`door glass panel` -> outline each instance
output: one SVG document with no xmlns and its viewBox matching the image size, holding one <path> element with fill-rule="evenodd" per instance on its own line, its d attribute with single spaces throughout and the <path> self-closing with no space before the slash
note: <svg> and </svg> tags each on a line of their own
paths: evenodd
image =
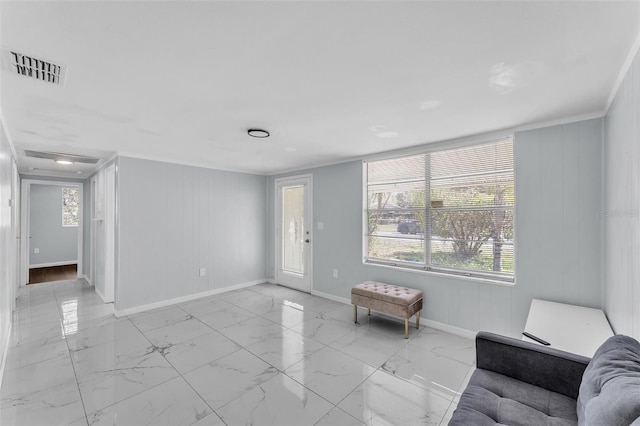
<svg viewBox="0 0 640 426">
<path fill-rule="evenodd" d="M 305 238 L 304 219 L 304 192 L 305 188 L 302 184 L 297 186 L 291 186 L 282 188 L 283 216 L 282 231 L 283 263 L 282 267 L 283 271 L 300 275 L 304 274 L 304 242 Z"/>
</svg>

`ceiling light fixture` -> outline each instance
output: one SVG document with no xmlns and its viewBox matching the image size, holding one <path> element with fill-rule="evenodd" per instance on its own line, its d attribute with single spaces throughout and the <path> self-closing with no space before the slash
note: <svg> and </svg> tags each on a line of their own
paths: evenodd
<svg viewBox="0 0 640 426">
<path fill-rule="evenodd" d="M 247 131 L 248 135 L 257 138 L 266 138 L 270 136 L 270 133 L 267 131 L 262 129 L 258 129 L 252 128 Z"/>
<path fill-rule="evenodd" d="M 75 163 L 72 161 L 60 159 L 61 160 L 56 160 L 54 161 L 58 164 L 65 165 L 71 165 Z"/>
</svg>

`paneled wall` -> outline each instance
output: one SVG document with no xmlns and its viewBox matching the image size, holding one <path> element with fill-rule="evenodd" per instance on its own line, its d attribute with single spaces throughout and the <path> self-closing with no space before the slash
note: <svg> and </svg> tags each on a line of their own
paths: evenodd
<svg viewBox="0 0 640 426">
<path fill-rule="evenodd" d="M 274 215 L 274 179 L 281 177 L 307 173 L 313 174 L 314 190 L 314 291 L 345 299 L 349 298 L 351 285 L 367 280 L 377 280 L 419 288 L 425 292 L 425 307 L 423 314 L 428 320 L 470 331 L 486 330 L 517 336 L 522 332 L 532 297 L 601 308 L 601 171 L 602 121 L 598 119 L 517 133 L 515 137 L 516 189 L 516 222 L 517 276 L 515 286 L 487 284 L 467 279 L 419 272 L 412 272 L 362 264 L 362 189 L 363 181 L 362 162 L 358 161 L 269 177 L 269 245 L 268 274 L 274 277 Z M 340 278 L 333 278 L 332 269 L 338 269 Z M 323 222 L 324 230 L 317 230 L 317 222 Z"/>
<path fill-rule="evenodd" d="M 606 310 L 615 332 L 630 335 L 640 340 L 640 56 L 637 54 L 605 118 L 605 189 L 604 218 L 605 240 L 604 244 L 605 264 L 605 288 Z"/>
<path fill-rule="evenodd" d="M 117 178 L 118 203 L 116 307 L 119 311 L 142 305 L 264 280 L 266 276 L 266 177 L 248 174 L 228 172 L 125 157 L 119 157 Z M 205 268 L 205 277 L 198 274 L 201 268 Z"/>
</svg>

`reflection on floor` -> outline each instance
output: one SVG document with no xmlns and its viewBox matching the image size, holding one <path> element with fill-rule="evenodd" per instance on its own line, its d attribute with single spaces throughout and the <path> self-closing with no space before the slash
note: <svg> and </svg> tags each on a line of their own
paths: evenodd
<svg viewBox="0 0 640 426">
<path fill-rule="evenodd" d="M 410 329 L 410 340 L 403 339 L 403 325 L 374 315 L 367 321 L 366 310 L 359 314 L 361 324 L 353 324 L 353 307 L 274 285 L 264 284 L 122 318 L 114 317 L 112 305 L 105 305 L 82 279 L 24 287 L 20 290 L 0 397 L 0 424 L 7 425 L 142 425 L 356 425 L 446 425 L 475 364 L 473 341 L 429 328 Z"/>
<path fill-rule="evenodd" d="M 77 276 L 77 267 L 76 263 L 71 265 L 66 265 L 29 269 L 29 280 L 28 284 L 40 283 L 75 279 Z"/>
</svg>

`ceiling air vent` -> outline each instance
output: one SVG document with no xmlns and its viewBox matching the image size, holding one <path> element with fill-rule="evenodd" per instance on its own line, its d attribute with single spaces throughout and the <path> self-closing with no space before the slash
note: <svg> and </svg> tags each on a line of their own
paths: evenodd
<svg viewBox="0 0 640 426">
<path fill-rule="evenodd" d="M 66 69 L 63 65 L 55 64 L 49 61 L 24 54 L 11 50 L 7 50 L 3 49 L 5 68 L 9 68 L 10 71 L 22 76 L 28 77 L 52 84 L 64 86 L 66 74 Z"/>
<path fill-rule="evenodd" d="M 50 152 L 40 152 L 38 151 L 24 150 L 25 156 L 34 158 L 47 159 L 56 161 L 61 160 L 67 160 L 76 163 L 96 164 L 100 159 L 91 157 L 81 156 L 70 154 Z"/>
</svg>

